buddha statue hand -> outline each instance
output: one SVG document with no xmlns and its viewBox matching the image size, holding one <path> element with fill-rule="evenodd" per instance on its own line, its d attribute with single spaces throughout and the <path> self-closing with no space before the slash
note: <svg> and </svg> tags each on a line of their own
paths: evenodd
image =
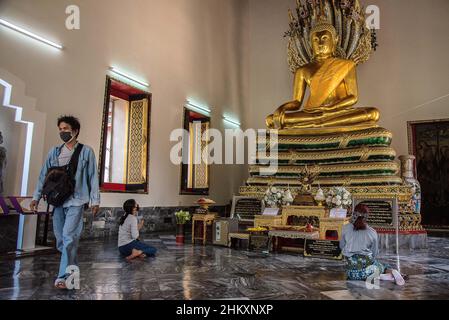
<svg viewBox="0 0 449 320">
<path fill-rule="evenodd" d="M 268 128 L 271 129 L 281 129 L 284 127 L 283 123 L 284 123 L 283 119 L 285 115 L 286 111 L 295 111 L 300 110 L 301 106 L 301 103 L 297 100 L 293 100 L 282 105 L 271 115 L 266 118 L 266 123 Z"/>
</svg>

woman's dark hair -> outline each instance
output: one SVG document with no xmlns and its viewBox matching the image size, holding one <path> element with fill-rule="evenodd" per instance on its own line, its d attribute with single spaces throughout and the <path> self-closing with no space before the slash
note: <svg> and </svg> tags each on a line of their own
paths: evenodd
<svg viewBox="0 0 449 320">
<path fill-rule="evenodd" d="M 362 204 L 359 204 L 355 207 L 354 212 L 354 213 L 358 213 L 363 215 L 362 216 L 358 216 L 356 220 L 353 222 L 354 228 L 354 230 L 358 231 L 359 230 L 365 230 L 367 227 L 367 217 L 369 214 L 369 209 L 366 205 Z"/>
<path fill-rule="evenodd" d="M 136 206 L 136 201 L 133 199 L 128 199 L 130 200 L 126 200 L 123 205 L 123 210 L 125 211 L 124 215 L 120 218 L 119 225 L 123 225 L 123 224 L 128 216 L 129 215 L 133 213 L 133 210 Z"/>
<path fill-rule="evenodd" d="M 77 117 L 64 115 L 65 116 L 60 116 L 57 121 L 57 124 L 58 128 L 59 126 L 62 122 L 69 124 L 71 126 L 72 130 L 77 130 L 77 134 L 76 136 L 77 138 L 80 132 L 80 128 L 81 126 L 79 120 L 76 118 Z"/>
</svg>

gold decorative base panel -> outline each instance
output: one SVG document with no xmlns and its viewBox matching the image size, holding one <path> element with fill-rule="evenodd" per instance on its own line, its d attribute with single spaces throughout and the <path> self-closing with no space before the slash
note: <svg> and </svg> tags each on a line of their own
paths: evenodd
<svg viewBox="0 0 449 320">
<path fill-rule="evenodd" d="M 317 133 L 308 135 L 299 135 L 289 131 L 289 134 L 283 134 L 279 133 L 278 138 L 278 145 L 299 146 L 303 149 L 311 150 L 330 149 L 341 149 L 351 147 L 361 147 L 364 145 L 375 146 L 373 145 L 389 146 L 393 137 L 392 133 L 387 129 L 379 127 L 362 130 L 355 130 L 351 132 L 343 133 L 334 132 L 334 133 L 321 134 Z M 270 140 L 269 136 L 258 138 L 258 143 L 267 145 Z"/>
<path fill-rule="evenodd" d="M 372 128 L 376 128 L 379 126 L 374 123 L 368 123 L 366 124 L 349 126 L 339 127 L 332 127 L 310 128 L 289 128 L 278 130 L 280 135 L 300 136 L 307 135 L 318 135 L 329 134 L 342 133 L 358 131 Z"/>
<path fill-rule="evenodd" d="M 347 186 L 346 188 L 355 198 L 376 199 L 398 197 L 400 230 L 403 231 L 422 231 L 423 229 L 421 225 L 421 215 L 414 213 L 410 204 L 410 200 L 412 196 L 412 188 L 409 186 L 401 184 L 403 185 L 391 186 L 377 186 L 373 185 L 369 186 Z M 240 188 L 240 194 L 243 196 L 254 197 L 262 200 L 264 196 L 268 186 L 245 186 Z M 291 186 L 289 187 L 293 197 L 300 192 L 300 188 Z M 329 187 L 321 186 L 325 193 L 329 192 Z M 312 189 L 312 194 L 316 194 L 317 189 L 316 185 Z M 294 210 L 295 206 L 287 209 L 286 213 L 290 210 Z"/>
<path fill-rule="evenodd" d="M 315 186 L 321 185 L 322 186 L 353 186 L 376 185 L 401 185 L 403 182 L 402 178 L 395 176 L 354 176 L 350 177 L 320 177 L 313 182 Z M 247 181 L 248 186 L 253 187 L 261 186 L 265 191 L 268 185 L 289 186 L 299 186 L 300 184 L 297 178 L 283 178 L 271 176 L 258 176 L 248 178 Z"/>
<path fill-rule="evenodd" d="M 272 155 L 265 153 L 259 153 L 257 156 L 257 160 L 261 160 L 267 162 L 271 160 L 273 161 L 278 160 L 279 162 L 286 161 L 290 164 L 315 163 L 323 164 L 342 163 L 350 163 L 358 161 L 375 161 L 375 159 L 383 159 L 392 160 L 396 158 L 396 153 L 392 147 L 367 147 L 365 146 L 361 148 L 355 148 L 335 150 L 319 151 L 302 151 L 300 152 L 292 150 L 286 151 L 279 151 L 276 158 Z"/>
<path fill-rule="evenodd" d="M 325 177 L 326 175 L 341 176 L 346 176 L 350 173 L 355 172 L 360 172 L 364 175 L 370 175 L 371 172 L 385 172 L 385 175 L 397 175 L 399 172 L 399 165 L 393 161 L 386 162 L 366 162 L 343 164 L 336 164 L 320 165 L 320 177 Z M 299 174 L 304 170 L 305 166 L 300 165 L 290 166 L 281 166 L 271 168 L 266 166 L 256 165 L 252 165 L 249 170 L 251 174 L 260 174 L 262 169 L 266 174 L 270 173 L 278 175 L 289 174 L 293 174 L 297 176 Z"/>
<path fill-rule="evenodd" d="M 398 197 L 399 202 L 408 202 L 412 195 L 412 188 L 406 185 L 388 186 L 377 186 L 348 186 L 344 187 L 354 196 L 361 197 L 370 197 L 383 198 L 391 196 L 392 194 Z M 240 189 L 240 195 L 244 196 L 253 197 L 260 199 L 263 199 L 268 186 L 241 186 Z M 294 197 L 300 190 L 300 188 L 290 186 L 290 190 L 293 196 Z M 318 187 L 314 186 L 312 189 L 312 194 L 316 194 Z M 328 192 L 330 188 L 321 186 L 325 194 Z M 287 185 L 284 186 L 287 188 Z"/>
</svg>

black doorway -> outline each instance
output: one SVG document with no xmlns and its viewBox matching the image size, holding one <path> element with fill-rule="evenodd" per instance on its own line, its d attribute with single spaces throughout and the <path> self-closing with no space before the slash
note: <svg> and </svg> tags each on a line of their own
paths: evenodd
<svg viewBox="0 0 449 320">
<path fill-rule="evenodd" d="M 414 122 L 409 122 L 408 126 L 409 132 L 410 150 L 416 157 L 416 170 L 417 178 L 421 185 L 422 195 L 422 224 L 428 228 L 449 228 L 449 119 L 445 120 L 441 120 Z"/>
</svg>

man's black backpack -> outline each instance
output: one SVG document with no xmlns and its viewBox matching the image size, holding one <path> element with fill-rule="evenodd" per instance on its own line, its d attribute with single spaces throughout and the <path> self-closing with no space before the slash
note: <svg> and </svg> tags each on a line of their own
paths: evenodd
<svg viewBox="0 0 449 320">
<path fill-rule="evenodd" d="M 48 169 L 44 182 L 42 193 L 42 195 L 49 205 L 56 207 L 62 206 L 65 202 L 74 192 L 76 183 L 75 176 L 77 170 L 79 157 L 83 144 L 78 144 L 68 164 L 60 167 L 52 167 Z"/>
</svg>

